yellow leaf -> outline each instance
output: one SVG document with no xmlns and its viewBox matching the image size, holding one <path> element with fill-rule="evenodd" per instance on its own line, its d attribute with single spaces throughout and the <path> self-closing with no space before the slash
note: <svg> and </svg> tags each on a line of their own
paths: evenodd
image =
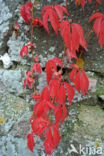
<svg viewBox="0 0 104 156">
<path fill-rule="evenodd" d="M 26 92 L 25 88 L 23 88 L 22 93 L 25 94 Z"/>
<path fill-rule="evenodd" d="M 80 5 L 80 0 L 78 0 L 77 4 Z"/>
<path fill-rule="evenodd" d="M 34 5 L 35 6 L 39 4 L 40 4 L 40 2 L 36 0 L 35 0 Z"/>
<path fill-rule="evenodd" d="M 78 67 L 82 69 L 84 65 L 84 60 L 81 58 L 79 58 L 76 63 L 78 66 Z"/>
<path fill-rule="evenodd" d="M 95 141 L 95 146 L 98 147 L 100 147 L 100 143 L 97 141 L 96 143 Z"/>
<path fill-rule="evenodd" d="M 0 118 L 0 124 L 5 124 L 6 120 L 4 118 Z"/>
<path fill-rule="evenodd" d="M 21 17 L 21 14 L 19 12 L 18 16 Z"/>
</svg>

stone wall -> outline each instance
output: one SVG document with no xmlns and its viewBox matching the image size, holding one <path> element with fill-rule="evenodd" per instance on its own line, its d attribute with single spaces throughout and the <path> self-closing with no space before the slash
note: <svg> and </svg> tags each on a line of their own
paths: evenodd
<svg viewBox="0 0 104 156">
<path fill-rule="evenodd" d="M 20 50 L 23 45 L 30 42 L 30 27 L 24 23 L 23 19 L 19 16 L 19 12 L 21 5 L 27 1 L 15 0 L 0 0 L 0 156 L 9 156 L 11 152 L 11 156 L 31 156 L 35 154 L 35 156 L 45 156 L 43 149 L 40 145 L 41 143 L 41 139 L 32 154 L 27 148 L 26 141 L 26 136 L 30 129 L 29 119 L 32 113 L 32 107 L 34 106 L 34 102 L 31 98 L 32 90 L 27 89 L 23 91 L 23 80 L 24 80 L 26 71 L 30 69 L 32 65 L 31 58 L 30 54 L 21 59 L 20 54 Z M 96 35 L 93 33 L 90 38 L 88 42 L 88 52 L 84 52 L 83 57 L 85 64 L 85 69 L 87 74 L 89 78 L 90 84 L 89 91 L 86 97 L 84 97 L 80 94 L 76 92 L 76 94 L 71 107 L 67 109 L 69 109 L 69 113 L 68 117 L 64 123 L 61 130 L 62 138 L 60 143 L 57 149 L 53 154 L 53 156 L 61 156 L 66 155 L 75 156 L 79 154 L 71 153 L 70 152 L 72 142 L 78 149 L 79 144 L 83 144 L 83 146 L 94 146 L 98 143 L 104 150 L 104 110 L 103 112 L 104 104 L 104 47 L 101 51 Z M 43 28 L 36 28 L 34 32 L 34 42 L 36 46 L 34 53 L 39 54 L 39 59 L 42 67 L 44 68 L 47 60 L 52 58 L 55 56 L 62 57 L 64 46 L 63 41 L 59 35 L 56 36 L 51 27 L 50 28 L 51 34 L 49 36 Z M 86 4 L 84 12 L 83 13 L 80 7 L 81 6 L 75 7 L 74 2 L 70 0 L 68 3 L 70 3 L 68 9 L 70 14 L 69 19 L 70 21 L 79 23 L 83 26 L 85 33 L 85 37 L 86 37 L 91 27 L 91 22 L 89 25 L 88 20 L 89 16 L 94 12 L 95 2 L 90 6 Z M 42 7 L 46 4 L 53 4 L 57 3 L 60 4 L 65 5 L 65 1 L 62 0 L 58 1 L 42 0 L 40 5 L 34 7 L 36 16 L 40 17 L 40 11 Z M 35 79 L 37 85 L 37 90 L 41 91 L 46 84 L 46 78 L 45 73 L 43 70 L 41 76 L 37 75 Z M 14 30 L 14 25 L 17 20 L 20 24 L 20 29 L 17 40 L 15 39 Z M 104 7 L 104 1 L 102 1 L 102 5 L 99 6 L 99 11 L 104 12 L 103 5 Z M 65 63 L 65 69 L 67 66 L 66 58 Z"/>
</svg>

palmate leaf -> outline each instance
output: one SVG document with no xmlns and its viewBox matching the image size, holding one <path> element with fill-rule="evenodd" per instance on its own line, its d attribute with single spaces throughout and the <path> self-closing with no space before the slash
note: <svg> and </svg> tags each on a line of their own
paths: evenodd
<svg viewBox="0 0 104 156">
<path fill-rule="evenodd" d="M 26 4 L 21 7 L 20 13 L 22 17 L 25 21 L 28 25 L 29 23 L 32 19 L 30 8 L 32 8 L 32 3 L 31 2 L 27 2 Z"/>
<path fill-rule="evenodd" d="M 68 57 L 69 58 L 73 58 L 73 57 L 77 59 L 76 52 L 79 48 L 80 44 L 86 51 L 87 49 L 87 47 L 86 42 L 84 38 L 84 33 L 83 29 L 79 24 L 75 23 L 70 24 L 68 21 L 62 21 L 60 25 L 60 31 L 61 35 L 64 40 L 66 47 L 68 48 L 66 52 Z M 72 28 L 72 34 L 71 32 L 70 28 L 71 30 Z"/>
<path fill-rule="evenodd" d="M 46 73 L 47 79 L 47 83 L 49 83 L 52 78 L 56 76 L 54 74 L 56 71 L 57 73 L 57 66 L 58 64 L 61 68 L 63 65 L 62 60 L 58 58 L 54 57 L 56 58 L 50 59 L 52 60 L 47 61 L 46 66 Z M 59 78 L 58 76 L 55 77 Z"/>
<path fill-rule="evenodd" d="M 23 54 L 27 55 L 28 53 L 29 47 L 34 47 L 36 45 L 32 44 L 27 44 L 25 47 L 24 45 L 20 51 L 20 55 L 22 59 L 23 58 Z"/>
<path fill-rule="evenodd" d="M 89 81 L 86 74 L 85 73 L 83 69 L 79 69 L 77 65 L 71 64 L 72 68 L 73 67 L 75 68 L 70 72 L 69 76 L 70 80 L 74 83 L 75 87 L 78 92 L 82 91 L 83 95 L 86 96 L 89 86 Z"/>
<path fill-rule="evenodd" d="M 34 134 L 38 136 L 41 136 L 44 131 L 45 131 L 48 126 L 49 128 L 50 122 L 49 121 L 41 117 L 37 117 L 39 118 L 34 119 L 31 124 L 32 129 Z"/>
<path fill-rule="evenodd" d="M 80 0 L 80 3 L 83 9 L 84 9 L 85 4 L 85 0 Z M 79 4 L 79 0 L 75 0 L 75 5 Z"/>
<path fill-rule="evenodd" d="M 97 36 L 99 40 L 100 47 L 103 48 L 104 44 L 104 14 L 103 14 L 99 12 L 96 13 L 90 16 L 89 21 L 91 21 L 95 19 L 93 26 L 93 29 Z"/>
<path fill-rule="evenodd" d="M 59 128 L 58 124 L 53 124 L 52 127 L 49 128 L 47 134 L 46 133 L 46 138 L 43 144 L 43 146 L 46 152 L 46 154 L 52 154 L 54 150 L 57 146 L 60 141 L 61 138 L 59 133 L 59 129 L 58 126 Z"/>
<path fill-rule="evenodd" d="M 55 120 L 56 122 L 60 122 L 62 118 L 62 107 L 59 105 L 58 104 L 55 108 L 54 112 L 55 116 Z"/>
<path fill-rule="evenodd" d="M 52 6 L 50 5 L 46 5 L 48 6 L 43 7 L 43 10 L 42 8 L 41 14 L 43 22 L 42 22 L 44 27 L 49 34 L 48 21 L 49 18 L 51 24 L 53 28 L 57 35 L 58 32 L 59 26 L 59 20 L 62 20 L 63 18 L 63 13 L 68 14 L 67 9 L 66 11 L 66 7 L 65 9 L 64 7 L 60 5 L 56 5 Z"/>
<path fill-rule="evenodd" d="M 65 82 L 64 83 L 67 93 L 69 105 L 71 105 L 71 103 L 74 97 L 75 93 L 74 89 L 73 88 L 69 83 Z"/>
<path fill-rule="evenodd" d="M 64 85 L 60 85 L 62 86 L 59 86 L 56 98 L 55 100 L 58 104 L 63 105 L 65 103 L 66 97 L 65 89 Z"/>
<path fill-rule="evenodd" d="M 67 116 L 67 110 L 65 106 L 65 104 L 63 105 L 57 105 L 54 110 L 55 119 L 56 123 L 61 121 L 62 124 Z"/>
</svg>

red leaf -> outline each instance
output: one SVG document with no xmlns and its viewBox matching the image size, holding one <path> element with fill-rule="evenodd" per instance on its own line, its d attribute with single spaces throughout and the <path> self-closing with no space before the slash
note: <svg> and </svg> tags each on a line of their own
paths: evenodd
<svg viewBox="0 0 104 156">
<path fill-rule="evenodd" d="M 31 83 L 33 82 L 33 78 L 31 76 L 31 71 L 27 72 L 26 71 L 26 76 L 28 76 L 24 79 L 24 83 L 23 87 L 25 88 L 26 87 L 26 83 L 30 89 L 31 87 Z"/>
<path fill-rule="evenodd" d="M 101 3 L 101 0 L 97 0 L 98 3 Z"/>
<path fill-rule="evenodd" d="M 100 28 L 101 25 L 102 17 L 99 18 L 98 17 L 95 21 L 93 25 L 93 29 L 95 32 L 98 38 L 99 36 L 100 30 L 101 26 Z"/>
<path fill-rule="evenodd" d="M 35 118 L 38 117 L 39 118 L 40 117 L 44 117 L 45 114 L 45 119 L 47 117 L 48 119 L 48 115 L 50 114 L 48 114 L 50 109 L 54 109 L 54 106 L 52 102 L 44 100 L 39 101 L 41 102 L 36 103 L 33 111 L 34 113 Z"/>
<path fill-rule="evenodd" d="M 54 73 L 52 72 L 57 70 L 56 64 L 54 60 L 49 60 L 46 64 L 46 73 L 47 79 L 47 83 L 49 83 L 49 82 L 52 78 L 53 74 Z"/>
<path fill-rule="evenodd" d="M 41 13 L 42 19 L 45 13 L 48 9 L 52 9 L 52 6 L 50 5 L 46 5 L 42 8 Z"/>
<path fill-rule="evenodd" d="M 54 146 L 52 133 L 51 128 L 49 128 L 46 139 L 45 140 L 43 144 L 43 146 L 45 150 L 46 154 L 52 154 L 54 150 Z"/>
<path fill-rule="evenodd" d="M 79 43 L 79 44 L 87 50 L 87 47 L 86 42 L 84 38 L 84 33 L 83 29 L 81 25 L 76 23 L 72 23 L 71 26 L 74 27 L 74 31 L 76 28 L 76 32 L 78 32 L 73 35 L 77 35 L 79 36 L 79 41 L 77 38 L 76 42 L 80 42 Z M 78 43 L 75 44 L 77 44 L 77 45 L 76 47 L 74 43 L 74 46 L 77 51 L 78 50 L 77 47 L 78 49 Z M 78 35 L 78 34 L 79 34 L 80 35 Z"/>
<path fill-rule="evenodd" d="M 67 47 L 71 50 L 71 40 L 70 27 L 70 23 L 67 21 L 63 21 L 62 23 L 61 21 L 60 27 L 60 31 L 61 35 L 63 38 Z"/>
<path fill-rule="evenodd" d="M 33 149 L 35 145 L 33 135 L 32 133 L 31 133 L 27 135 L 27 140 L 28 138 L 27 145 L 29 149 L 29 150 L 33 152 Z"/>
<path fill-rule="evenodd" d="M 83 10 L 84 10 L 85 2 L 85 0 L 80 0 L 80 2 Z M 77 5 L 79 1 L 79 0 L 75 0 L 75 5 Z M 89 4 L 93 3 L 92 2 L 92 0 L 88 0 Z M 99 3 L 101 3 L 101 0 L 95 0 Z"/>
<path fill-rule="evenodd" d="M 53 140 L 55 148 L 57 147 L 58 143 L 59 143 L 61 138 L 59 132 L 59 128 L 58 130 L 57 125 L 53 126 Z"/>
<path fill-rule="evenodd" d="M 63 13 L 68 14 L 67 10 L 65 10 L 67 9 L 59 5 L 50 6 L 52 5 L 48 5 L 44 7 L 43 8 L 41 12 L 41 15 L 43 20 L 43 24 L 47 32 L 49 33 L 48 22 L 48 17 L 50 21 L 53 28 L 57 35 L 58 32 L 59 26 L 59 18 L 61 21 L 63 17 Z"/>
<path fill-rule="evenodd" d="M 81 5 L 84 11 L 85 1 L 86 0 L 80 0 Z M 75 0 L 75 5 L 77 5 L 79 0 Z"/>
<path fill-rule="evenodd" d="M 70 51 L 68 47 L 66 50 L 66 54 L 69 61 L 70 60 L 73 58 L 78 59 L 76 55 L 76 51 L 73 49 Z"/>
<path fill-rule="evenodd" d="M 91 16 L 90 15 L 89 22 L 93 20 L 94 18 L 98 18 L 104 16 L 102 13 L 98 12 L 96 13 Z"/>
<path fill-rule="evenodd" d="M 80 92 L 81 88 L 80 73 L 80 71 L 79 71 L 76 76 L 74 80 L 75 87 L 78 92 Z"/>
<path fill-rule="evenodd" d="M 62 117 L 62 110 L 61 106 L 56 106 L 54 110 L 55 118 L 56 123 L 57 122 L 61 121 Z"/>
<path fill-rule="evenodd" d="M 46 154 L 52 154 L 52 153 L 57 146 L 59 142 L 61 137 L 60 138 L 59 130 L 57 124 L 55 124 L 52 126 L 53 130 L 53 135 L 52 132 L 51 128 L 49 128 L 46 139 L 45 140 L 43 144 L 43 146 L 46 152 Z"/>
<path fill-rule="evenodd" d="M 39 63 L 35 63 L 32 69 L 34 72 L 39 72 L 37 73 L 41 74 L 41 67 Z"/>
<path fill-rule="evenodd" d="M 62 85 L 59 87 L 58 88 L 57 95 L 55 99 L 55 103 L 56 102 L 59 104 L 64 104 L 65 102 L 66 97 L 65 90 L 64 86 Z M 60 95 L 61 95 L 61 96 L 60 97 Z"/>
<path fill-rule="evenodd" d="M 64 104 L 62 107 L 63 113 L 61 121 L 62 124 L 67 116 L 67 112 L 68 113 L 66 108 Z"/>
<path fill-rule="evenodd" d="M 25 77 L 23 87 L 24 89 L 26 86 L 26 81 L 27 81 Z"/>
<path fill-rule="evenodd" d="M 92 0 L 88 0 L 89 4 L 93 3 L 92 2 Z"/>
<path fill-rule="evenodd" d="M 33 19 L 33 21 L 35 26 L 39 25 L 41 28 L 43 26 L 42 21 L 38 18 L 37 18 Z"/>
<path fill-rule="evenodd" d="M 59 21 L 57 15 L 53 9 L 49 7 L 50 8 L 46 10 L 43 16 L 43 24 L 47 32 L 49 33 L 48 24 L 48 17 L 50 20 L 51 24 L 53 28 L 57 35 L 59 27 Z"/>
<path fill-rule="evenodd" d="M 34 44 L 27 44 L 26 46 L 22 47 L 21 52 L 20 50 L 20 55 L 22 59 L 23 57 L 23 52 L 26 56 L 28 53 L 28 47 L 31 46 L 29 47 L 34 47 Z"/>
<path fill-rule="evenodd" d="M 58 65 L 61 67 L 63 67 L 63 63 L 62 60 L 56 57 L 52 59 L 54 60 L 53 61 Z"/>
<path fill-rule="evenodd" d="M 38 59 L 39 55 L 36 55 L 34 59 L 35 59 L 36 62 L 38 62 Z"/>
<path fill-rule="evenodd" d="M 32 8 L 33 4 L 30 2 L 28 2 L 24 5 L 26 5 L 30 8 Z"/>
<path fill-rule="evenodd" d="M 79 48 L 80 45 L 86 49 L 87 50 L 86 42 L 84 38 L 84 34 L 83 29 L 79 24 L 73 23 L 71 24 L 67 21 L 63 21 L 62 23 L 61 21 L 60 27 L 60 31 L 61 35 L 64 40 L 65 44 L 68 49 L 67 52 L 67 56 L 68 54 L 69 58 L 72 58 L 73 57 L 77 59 L 76 52 Z M 70 30 L 72 27 L 72 36 L 71 34 L 71 30 Z"/>
<path fill-rule="evenodd" d="M 70 72 L 69 77 L 72 82 L 74 82 L 75 77 L 78 70 L 79 69 L 74 69 Z"/>
<path fill-rule="evenodd" d="M 40 93 L 36 93 L 36 92 L 32 95 L 32 99 L 33 98 L 36 100 L 40 100 Z"/>
<path fill-rule="evenodd" d="M 54 5 L 54 9 L 55 9 L 60 20 L 64 19 L 63 18 L 63 13 L 67 14 L 68 15 L 67 9 L 64 7 L 60 5 Z"/>
<path fill-rule="evenodd" d="M 94 30 L 96 34 L 99 39 L 99 43 L 101 48 L 103 48 L 104 42 L 104 14 L 103 14 L 99 12 L 98 12 L 94 14 L 89 18 L 89 21 L 94 20 L 92 19 L 96 18 L 93 26 L 93 30 Z"/>
<path fill-rule="evenodd" d="M 52 10 L 52 9 L 48 11 L 50 21 L 53 28 L 57 35 L 58 32 L 59 26 L 59 21 L 56 13 Z"/>
<path fill-rule="evenodd" d="M 76 64 L 72 63 L 69 65 L 74 68 L 78 69 L 78 66 Z"/>
<path fill-rule="evenodd" d="M 50 124 L 48 120 L 46 120 L 41 117 L 38 118 L 33 120 L 32 124 L 31 122 L 32 129 L 35 135 L 41 136 L 42 134 Z"/>
<path fill-rule="evenodd" d="M 60 82 L 60 81 L 54 79 L 50 81 L 49 86 L 50 92 L 50 96 L 53 100 L 57 101 L 56 100 L 58 93 Z"/>
<path fill-rule="evenodd" d="M 72 86 L 68 83 L 64 82 L 65 88 L 66 86 L 67 93 L 69 104 L 70 105 L 74 97 L 75 92 Z"/>
<path fill-rule="evenodd" d="M 32 19 L 31 12 L 30 11 L 30 7 L 27 7 L 29 6 L 25 4 L 25 5 L 22 6 L 20 12 L 20 13 L 22 17 L 25 21 L 28 25 L 29 23 Z"/>
<path fill-rule="evenodd" d="M 49 89 L 48 86 L 45 86 L 42 91 L 41 94 L 41 100 L 45 100 L 50 101 Z"/>
<path fill-rule="evenodd" d="M 100 27 L 100 32 L 99 39 L 100 47 L 103 48 L 104 42 L 104 20 L 103 20 Z"/>
<path fill-rule="evenodd" d="M 74 47 L 71 47 L 75 50 L 78 50 L 80 42 L 80 34 L 79 33 L 81 32 L 78 32 L 76 26 L 75 27 L 74 23 L 70 26 L 72 26 L 72 46 Z"/>
<path fill-rule="evenodd" d="M 29 47 L 25 46 L 21 49 L 20 54 L 21 58 L 23 58 L 23 52 L 26 56 L 28 53 L 28 48 Z"/>
<path fill-rule="evenodd" d="M 80 85 L 83 95 L 86 96 L 89 86 L 89 81 L 84 71 L 82 69 L 80 79 Z"/>
</svg>

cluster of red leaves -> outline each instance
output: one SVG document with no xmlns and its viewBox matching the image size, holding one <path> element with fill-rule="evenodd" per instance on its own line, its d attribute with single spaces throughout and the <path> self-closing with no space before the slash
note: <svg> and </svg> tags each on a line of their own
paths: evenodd
<svg viewBox="0 0 104 156">
<path fill-rule="evenodd" d="M 20 13 L 22 17 L 25 21 L 28 25 L 30 22 L 31 20 L 32 22 L 31 8 L 32 10 L 33 4 L 31 2 L 27 2 L 26 4 L 21 7 Z M 34 26 L 38 26 L 39 24 L 40 27 L 43 26 L 42 21 L 38 18 L 34 18 L 33 20 Z"/>
<path fill-rule="evenodd" d="M 74 83 L 75 87 L 78 92 L 82 91 L 83 95 L 86 96 L 89 86 L 89 81 L 83 69 L 79 69 L 77 65 L 72 63 L 69 65 L 74 68 L 70 73 L 69 77 L 72 82 Z"/>
<path fill-rule="evenodd" d="M 57 66 L 63 67 L 63 65 L 62 61 L 58 58 L 54 58 L 54 59 L 48 61 L 46 65 L 47 84 L 48 85 L 44 87 L 41 93 L 42 94 L 36 93 L 34 93 L 32 97 L 37 101 L 37 102 L 34 107 L 33 113 L 30 120 L 32 131 L 27 137 L 28 140 L 27 143 L 28 148 L 33 152 L 33 149 L 35 145 L 34 139 L 34 135 L 38 137 L 42 137 L 42 135 L 45 139 L 43 143 L 43 146 L 46 152 L 46 154 L 52 154 L 52 153 L 57 146 L 61 138 L 59 132 L 59 126 L 63 123 L 67 116 L 67 109 L 65 105 L 66 98 L 68 98 L 69 104 L 70 106 L 74 96 L 75 92 L 73 88 L 69 83 L 65 82 L 62 81 L 60 74 L 56 74 L 54 73 L 58 73 L 57 68 Z M 78 69 L 77 65 L 73 64 L 70 65 L 76 69 L 71 70 L 73 71 L 70 74 L 70 78 L 73 83 L 74 81 L 75 87 L 80 93 L 80 90 L 82 90 L 82 92 L 85 96 L 87 92 L 89 84 L 87 77 L 84 71 L 80 69 Z M 51 118 L 52 116 L 52 120 Z"/>
<path fill-rule="evenodd" d="M 87 50 L 87 47 L 86 42 L 84 38 L 84 34 L 83 29 L 79 24 L 75 23 L 71 23 L 71 24 L 67 21 L 62 21 L 60 25 L 60 31 L 61 35 L 64 40 L 65 44 L 68 49 L 67 50 L 67 56 L 69 56 L 69 58 L 73 58 L 73 57 L 77 59 L 76 52 L 77 51 L 78 51 L 80 45 L 85 49 Z M 72 35 L 71 32 L 71 28 L 72 30 Z"/>
<path fill-rule="evenodd" d="M 81 5 L 84 11 L 84 8 L 86 0 L 80 0 Z M 79 2 L 79 0 L 75 0 L 75 4 L 76 6 Z M 88 0 L 89 4 L 93 3 L 92 2 L 92 0 Z M 98 2 L 96 3 L 101 3 L 101 0 L 95 0 Z"/>
<path fill-rule="evenodd" d="M 31 2 L 27 2 L 26 4 L 21 7 L 20 13 L 22 17 L 25 21 L 28 25 L 29 23 L 32 19 L 31 13 L 32 3 Z"/>
<path fill-rule="evenodd" d="M 27 87 L 26 86 L 26 83 L 28 87 L 31 88 L 31 84 L 33 83 L 33 79 L 31 75 L 32 73 L 32 71 L 28 71 L 30 72 L 26 72 L 26 76 L 28 76 L 24 79 L 24 83 L 23 88 Z"/>
<path fill-rule="evenodd" d="M 45 137 L 45 141 L 43 142 L 43 146 L 47 154 L 51 154 L 57 146 L 59 142 L 61 137 L 60 138 L 59 129 L 60 123 L 63 123 L 65 119 L 67 116 L 67 109 L 65 105 L 65 101 L 68 96 L 69 106 L 74 97 L 74 90 L 72 86 L 68 83 L 66 82 L 62 82 L 60 77 L 57 74 L 57 76 L 53 73 L 57 73 L 57 65 L 63 66 L 63 64 L 61 60 L 57 58 L 55 58 L 53 59 L 48 61 L 46 65 L 47 81 L 48 85 L 44 87 L 41 93 L 42 94 L 36 93 L 34 93 L 32 97 L 38 102 L 35 104 L 32 116 L 30 120 L 32 129 L 32 133 L 27 136 L 28 140 L 27 144 L 29 149 L 32 151 L 33 151 L 34 143 L 35 145 L 33 138 L 33 134 L 39 137 L 43 136 Z M 51 120 L 51 115 L 54 120 Z M 51 78 L 50 76 L 51 74 Z M 32 143 L 31 141 L 32 139 Z"/>
<path fill-rule="evenodd" d="M 38 18 L 35 18 L 34 20 L 33 18 L 34 26 L 38 26 L 38 24 L 41 28 L 43 25 L 42 21 Z"/>
<path fill-rule="evenodd" d="M 62 79 L 62 73 L 63 63 L 60 59 L 55 57 L 55 58 L 48 61 L 47 60 L 46 66 L 46 70 L 47 84 L 40 93 L 35 92 L 32 96 L 36 103 L 34 107 L 33 113 L 30 120 L 32 131 L 31 133 L 27 135 L 27 140 L 28 138 L 27 144 L 28 148 L 33 152 L 33 149 L 35 145 L 34 138 L 34 136 L 41 137 L 42 135 L 44 139 L 43 146 L 46 152 L 46 154 L 52 154 L 52 153 L 57 146 L 61 138 L 59 132 L 59 126 L 63 123 L 67 116 L 67 109 L 65 103 L 66 100 L 68 100 L 70 106 L 75 94 L 75 88 L 78 92 L 82 91 L 83 95 L 86 96 L 89 86 L 89 82 L 87 77 L 83 69 L 79 69 L 77 65 L 72 63 L 69 65 L 74 68 L 70 73 L 69 77 L 70 79 L 73 83 L 74 87 L 69 84 L 68 82 L 64 82 Z M 60 33 L 64 41 L 67 48 L 66 53 L 69 59 L 73 58 L 77 59 L 76 51 L 78 51 L 80 46 L 82 46 L 87 51 L 87 47 L 86 42 L 84 38 L 84 34 L 83 29 L 79 24 L 75 23 L 70 23 L 67 21 L 63 21 L 63 16 L 64 14 L 68 15 L 67 9 L 59 5 L 50 6 L 52 5 L 50 5 L 44 6 L 41 12 L 42 20 L 42 21 L 38 18 L 32 19 L 31 13 L 31 9 L 33 6 L 31 2 L 27 2 L 26 4 L 22 6 L 21 11 L 21 15 L 28 25 L 30 21 L 34 22 L 34 26 L 44 26 L 44 27 L 49 34 L 48 22 L 49 20 L 53 28 L 57 35 L 59 29 L 60 29 Z M 93 28 L 99 39 L 99 41 L 101 48 L 103 47 L 104 43 L 104 29 L 103 31 L 104 23 L 104 15 L 100 13 L 96 13 L 90 17 L 89 21 L 95 19 L 95 20 Z M 24 87 L 25 89 L 27 83 L 29 88 L 31 88 L 33 81 L 33 72 L 37 72 L 41 75 L 41 68 L 39 63 L 38 62 L 38 55 L 36 55 L 34 59 L 35 59 L 35 63 L 33 66 L 31 71 L 27 72 L 26 73 L 26 77 L 24 81 Z M 28 54 L 29 46 L 34 48 L 34 44 L 28 44 L 21 49 L 20 54 L 22 58 L 24 53 L 26 55 Z M 85 0 L 75 0 L 76 5 L 80 2 L 84 10 Z M 58 71 L 56 66 L 60 66 L 60 70 Z M 92 0 L 88 0 L 89 3 L 92 3 Z M 101 3 L 101 0 L 97 0 L 98 3 Z"/>
<path fill-rule="evenodd" d="M 43 22 L 44 27 L 49 34 L 48 22 L 48 18 L 49 19 L 53 28 L 57 35 L 58 31 L 60 25 L 59 20 L 62 20 L 63 18 L 63 13 L 67 14 L 68 15 L 67 9 L 65 7 L 58 5 L 50 6 L 52 5 L 46 5 L 48 6 L 44 6 L 41 12 L 41 14 Z"/>
<path fill-rule="evenodd" d="M 28 53 L 29 47 L 34 47 L 36 45 L 32 44 L 27 44 L 26 46 L 22 47 L 21 52 L 20 50 L 20 55 L 22 59 L 23 57 L 23 52 L 26 56 Z"/>
<path fill-rule="evenodd" d="M 33 66 L 31 71 L 27 72 L 26 73 L 26 78 L 24 79 L 24 83 L 23 88 L 27 87 L 26 86 L 26 83 L 28 87 L 31 88 L 33 81 L 32 73 L 35 72 L 39 72 L 37 73 L 41 74 L 41 67 L 39 63 L 38 62 L 38 55 L 36 55 L 34 59 L 35 61 L 34 65 Z M 26 46 L 22 47 L 21 52 L 20 50 L 20 55 L 22 59 L 23 57 L 23 52 L 26 56 L 28 53 L 28 49 L 29 45 L 31 48 L 34 47 L 34 44 L 27 44 Z"/>
<path fill-rule="evenodd" d="M 90 15 L 89 21 L 91 21 L 95 19 L 93 26 L 93 30 L 94 30 L 96 34 L 99 39 L 99 43 L 101 48 L 103 48 L 104 42 L 104 14 L 103 14 L 99 12 L 96 13 L 91 16 Z"/>
</svg>

